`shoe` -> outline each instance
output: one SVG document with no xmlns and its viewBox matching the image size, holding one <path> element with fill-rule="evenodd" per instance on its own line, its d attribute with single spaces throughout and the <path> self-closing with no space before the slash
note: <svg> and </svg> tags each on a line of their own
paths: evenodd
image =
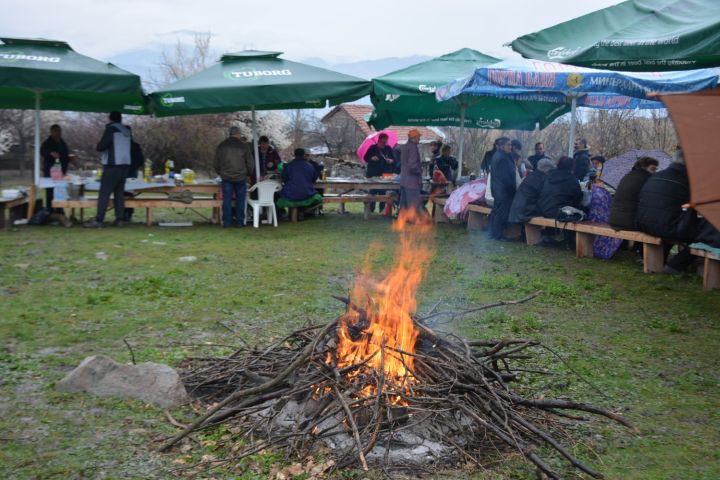
<svg viewBox="0 0 720 480">
<path fill-rule="evenodd" d="M 92 220 L 87 222 L 83 224 L 84 229 L 85 228 L 103 228 L 103 224 L 102 222 L 98 222 L 96 218 Z"/>
<path fill-rule="evenodd" d="M 113 222 L 113 226 L 118 228 L 122 228 L 125 226 L 125 222 L 123 220 L 117 219 Z"/>
</svg>

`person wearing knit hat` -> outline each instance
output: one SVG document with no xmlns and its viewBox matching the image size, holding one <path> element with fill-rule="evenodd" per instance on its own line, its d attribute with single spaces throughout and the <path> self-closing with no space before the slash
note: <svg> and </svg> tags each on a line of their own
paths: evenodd
<svg viewBox="0 0 720 480">
<path fill-rule="evenodd" d="M 421 196 L 422 174 L 421 159 L 418 146 L 421 135 L 418 129 L 413 128 L 409 130 L 407 143 L 401 147 L 400 196 L 400 208 L 414 208 L 419 210 L 421 207 Z"/>
<path fill-rule="evenodd" d="M 520 183 L 513 198 L 508 218 L 508 222 L 513 223 L 524 223 L 531 218 L 540 214 L 538 210 L 537 205 L 541 193 L 547 178 L 547 174 L 556 168 L 554 161 L 547 158 L 542 158 L 537 164 L 535 169 Z"/>
</svg>

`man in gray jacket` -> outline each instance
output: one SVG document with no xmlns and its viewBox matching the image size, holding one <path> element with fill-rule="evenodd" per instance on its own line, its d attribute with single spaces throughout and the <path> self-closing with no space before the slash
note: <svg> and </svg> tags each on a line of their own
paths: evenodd
<svg viewBox="0 0 720 480">
<path fill-rule="evenodd" d="M 243 227 L 245 223 L 245 205 L 247 190 L 247 177 L 253 174 L 253 158 L 249 145 L 242 141 L 242 136 L 238 127 L 229 127 L 229 137 L 218 145 L 214 161 L 214 168 L 221 178 L 223 195 L 222 220 L 224 228 L 230 227 L 232 223 L 232 202 L 234 193 L 236 201 L 236 227 Z"/>
<path fill-rule="evenodd" d="M 95 218 L 83 226 L 91 228 L 102 228 L 111 193 L 114 197 L 115 215 L 114 226 L 123 226 L 124 210 L 124 195 L 125 183 L 131 162 L 131 148 L 132 136 L 130 127 L 122 124 L 122 117 L 120 112 L 114 111 L 109 114 L 110 122 L 106 126 L 102 137 L 96 148 L 101 154 L 101 161 L 103 169 L 97 206 L 97 214 Z"/>
<path fill-rule="evenodd" d="M 401 147 L 400 196 L 400 209 L 413 208 L 418 210 L 422 207 L 421 196 L 422 175 L 421 160 L 418 145 L 421 135 L 419 131 L 413 128 L 408 133 L 407 143 Z"/>
</svg>

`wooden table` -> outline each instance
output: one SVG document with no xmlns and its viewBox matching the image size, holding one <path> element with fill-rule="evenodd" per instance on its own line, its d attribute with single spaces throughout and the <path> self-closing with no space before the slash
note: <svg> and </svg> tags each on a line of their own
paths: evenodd
<svg viewBox="0 0 720 480">
<path fill-rule="evenodd" d="M 327 199 L 334 203 L 339 203 L 339 212 L 345 213 L 345 202 L 341 201 L 343 196 L 353 196 L 357 197 L 360 194 L 369 195 L 371 190 L 383 190 L 383 197 L 388 190 L 399 191 L 401 185 L 397 182 L 376 180 L 336 178 L 331 177 L 324 180 L 318 180 L 314 185 L 316 189 L 323 190 L 323 195 L 334 194 Z M 365 216 L 368 217 L 367 203 Z"/>
<path fill-rule="evenodd" d="M 8 199 L 0 197 L 0 229 L 11 226 L 14 220 L 21 218 L 20 212 L 21 212 L 23 206 L 29 203 L 29 197 L 25 196 L 21 196 L 12 199 Z M 6 217 L 5 212 L 7 209 L 9 216 L 9 221 L 7 224 L 5 218 Z"/>
</svg>

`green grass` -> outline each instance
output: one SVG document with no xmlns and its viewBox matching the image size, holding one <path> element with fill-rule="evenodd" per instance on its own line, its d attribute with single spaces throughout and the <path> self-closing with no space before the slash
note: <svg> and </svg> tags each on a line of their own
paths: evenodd
<svg viewBox="0 0 720 480">
<path fill-rule="evenodd" d="M 88 355 L 105 354 L 125 363 L 130 360 L 123 339 L 132 345 L 138 361 L 156 361 L 175 365 L 187 355 L 222 355 L 241 342 L 235 335 L 260 345 L 307 322 L 323 322 L 339 314 L 341 306 L 329 296 L 346 292 L 370 248 L 374 265 L 381 270 L 389 265 L 396 239 L 385 219 L 328 213 L 320 218 L 273 228 L 226 230 L 202 224 L 189 229 L 147 228 L 141 225 L 95 231 L 57 227 L 23 228 L 0 235 L 0 478 L 174 478 L 182 455 L 153 453 L 153 441 L 174 431 L 159 409 L 136 402 L 57 393 L 53 384 Z M 528 395 L 566 396 L 620 410 L 641 429 L 637 435 L 597 418 L 575 430 L 573 451 L 612 479 L 720 479 L 720 372 L 720 293 L 703 293 L 698 276 L 644 275 L 639 261 L 627 252 L 610 262 L 575 258 L 572 252 L 488 241 L 482 233 L 469 234 L 458 226 L 442 224 L 434 234 L 437 253 L 419 293 L 420 310 L 456 310 L 500 299 L 516 299 L 539 290 L 543 294 L 533 302 L 473 314 L 449 323 L 440 317 L 434 327 L 472 338 L 519 337 L 541 341 L 566 359 L 561 363 L 550 352 L 540 352 L 531 365 L 557 374 L 519 381 L 516 388 Z M 515 455 L 502 459 L 488 457 L 488 471 L 471 474 L 449 473 L 440 478 L 508 479 L 535 478 L 534 471 Z M 243 478 L 264 478 L 277 458 L 270 453 L 254 458 Z M 211 431 L 199 436 L 204 445 L 186 456 L 189 462 L 213 453 L 212 442 L 224 432 Z M 180 409 L 174 414 L 183 422 L 192 418 L 193 412 Z M 558 463 L 566 478 L 582 478 Z M 179 262 L 182 256 L 197 256 L 196 262 Z M 591 388 L 576 376 L 578 372 L 597 388 Z M 208 476 L 231 477 L 227 472 L 211 472 Z M 345 478 L 366 478 L 347 471 Z M 221 323 L 237 331 L 232 335 Z"/>
</svg>

